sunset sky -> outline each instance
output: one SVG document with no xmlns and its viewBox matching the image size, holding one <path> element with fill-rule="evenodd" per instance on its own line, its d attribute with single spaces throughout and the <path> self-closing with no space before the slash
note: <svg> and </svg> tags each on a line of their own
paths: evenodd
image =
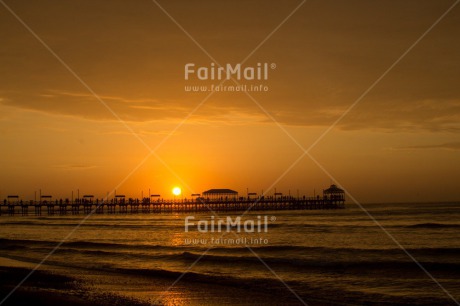
<svg viewBox="0 0 460 306">
<path fill-rule="evenodd" d="M 38 190 L 56 197 L 70 197 L 71 190 L 100 197 L 116 188 L 117 192 L 136 197 L 150 190 L 169 199 L 173 186 L 182 186 L 184 196 L 212 188 L 230 188 L 244 193 L 267 191 L 271 186 L 284 193 L 313 195 L 334 181 L 306 155 L 285 173 L 303 153 L 298 143 L 306 150 L 451 7 L 455 1 L 308 1 L 161 1 L 8 1 L 0 5 L 0 198 L 13 193 L 30 200 Z M 456 5 L 364 97 L 346 116 L 311 149 L 310 153 L 335 180 L 361 202 L 459 200 L 460 186 L 460 7 Z M 268 92 L 215 92 L 204 101 L 210 92 L 186 92 L 185 85 L 219 85 L 219 81 L 184 80 L 184 67 L 188 62 L 209 68 L 214 59 L 222 65 L 239 63 L 247 58 L 243 66 L 255 66 L 259 63 L 277 64 L 268 71 L 268 80 L 240 80 L 241 84 L 268 86 Z M 235 85 L 231 79 L 222 85 Z M 157 151 L 149 157 L 149 148 Z"/>
</svg>

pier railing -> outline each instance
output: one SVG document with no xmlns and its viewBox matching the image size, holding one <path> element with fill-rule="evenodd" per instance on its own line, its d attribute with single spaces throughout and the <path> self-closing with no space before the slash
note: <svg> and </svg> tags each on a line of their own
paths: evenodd
<svg viewBox="0 0 460 306">
<path fill-rule="evenodd" d="M 40 215 L 44 214 L 51 215 L 65 215 L 70 214 L 74 215 L 95 213 L 100 214 L 154 213 L 169 213 L 176 212 L 180 213 L 216 211 L 216 212 L 227 211 L 244 211 L 249 209 L 253 211 L 286 210 L 306 210 L 329 209 L 340 209 L 344 208 L 344 198 L 331 196 L 329 197 L 292 197 L 288 196 L 278 197 L 271 197 L 264 197 L 252 198 L 246 197 L 218 198 L 212 199 L 208 198 L 180 199 L 162 199 L 152 200 L 147 198 L 141 199 L 113 199 L 109 200 L 97 199 L 76 199 L 72 201 L 68 200 L 24 201 L 20 200 L 12 202 L 5 200 L 0 207 L 0 215 Z"/>
</svg>

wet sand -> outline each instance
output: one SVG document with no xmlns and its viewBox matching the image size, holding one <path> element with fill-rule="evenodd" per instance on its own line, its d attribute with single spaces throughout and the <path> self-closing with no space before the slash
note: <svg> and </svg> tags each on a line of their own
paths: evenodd
<svg viewBox="0 0 460 306">
<path fill-rule="evenodd" d="M 137 306 L 148 305 L 148 303 L 142 303 L 133 299 L 113 294 L 104 294 L 88 291 L 85 285 L 76 279 L 64 275 L 42 270 L 35 270 L 20 287 L 16 287 L 32 270 L 34 266 L 33 264 L 2 258 L 0 260 L 0 289 L 1 305 L 32 305 L 36 306 L 47 305 L 61 305 L 72 306 L 95 305 L 109 306 L 110 305 L 130 305 Z"/>
<path fill-rule="evenodd" d="M 236 287 L 180 281 L 171 287 L 173 280 L 160 277 L 156 278 L 141 276 L 130 276 L 94 270 L 92 271 L 49 266 L 45 265 L 38 269 L 4 301 L 2 305 L 64 305 L 68 306 L 97 305 L 107 306 L 128 305 L 136 306 L 151 305 L 278 305 L 303 305 L 300 301 L 286 290 L 280 295 L 278 291 L 272 293 Z M 35 266 L 35 264 L 0 257 L 0 296 L 2 300 L 26 277 Z M 326 305 L 322 303 L 316 303 L 312 305 Z"/>
</svg>

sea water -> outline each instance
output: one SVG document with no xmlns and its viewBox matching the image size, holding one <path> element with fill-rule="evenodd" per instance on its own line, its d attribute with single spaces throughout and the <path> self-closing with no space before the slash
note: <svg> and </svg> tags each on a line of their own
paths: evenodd
<svg viewBox="0 0 460 306">
<path fill-rule="evenodd" d="M 363 208 L 350 204 L 342 210 L 281 211 L 247 212 L 241 220 L 263 220 L 262 227 L 268 230 L 250 232 L 231 230 L 208 232 L 190 228 L 186 231 L 185 220 L 199 220 L 236 219 L 240 213 L 158 214 L 142 214 L 39 216 L 0 216 L 0 256 L 38 264 L 46 257 L 45 264 L 59 266 L 120 273 L 124 275 L 139 275 L 171 279 L 171 283 L 185 272 L 189 272 L 183 281 L 249 287 L 253 286 L 259 290 L 286 290 L 287 294 L 296 294 L 307 303 L 309 298 L 352 304 L 357 301 L 370 301 L 374 303 L 455 305 L 455 300 L 460 298 L 460 203 L 412 203 L 408 204 L 366 204 Z"/>
</svg>

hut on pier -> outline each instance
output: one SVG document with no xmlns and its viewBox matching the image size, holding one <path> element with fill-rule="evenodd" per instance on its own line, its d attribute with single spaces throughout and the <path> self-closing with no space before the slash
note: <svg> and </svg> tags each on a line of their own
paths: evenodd
<svg viewBox="0 0 460 306">
<path fill-rule="evenodd" d="M 212 200 L 236 200 L 238 197 L 238 192 L 230 189 L 209 189 L 211 190 L 204 191 L 202 194 L 203 197 Z"/>
<path fill-rule="evenodd" d="M 91 204 L 93 203 L 94 195 L 83 195 L 83 203 L 86 204 L 90 203 Z"/>
<path fill-rule="evenodd" d="M 52 196 L 50 195 L 40 195 L 40 204 L 52 204 Z"/>
<path fill-rule="evenodd" d="M 17 195 L 8 195 L 7 198 L 7 202 L 6 200 L 5 204 L 7 203 L 9 205 L 18 205 L 19 203 L 19 196 Z"/>
<path fill-rule="evenodd" d="M 125 195 L 115 195 L 115 203 L 121 204 L 125 204 L 126 203 L 125 199 Z"/>
<path fill-rule="evenodd" d="M 324 199 L 334 201 L 344 201 L 345 199 L 345 194 L 344 190 L 338 187 L 334 184 L 327 189 L 323 190 L 323 195 Z"/>
<path fill-rule="evenodd" d="M 152 202 L 157 201 L 155 202 L 160 202 L 160 199 L 161 195 L 159 194 L 151 194 L 150 196 L 149 203 Z"/>
</svg>

